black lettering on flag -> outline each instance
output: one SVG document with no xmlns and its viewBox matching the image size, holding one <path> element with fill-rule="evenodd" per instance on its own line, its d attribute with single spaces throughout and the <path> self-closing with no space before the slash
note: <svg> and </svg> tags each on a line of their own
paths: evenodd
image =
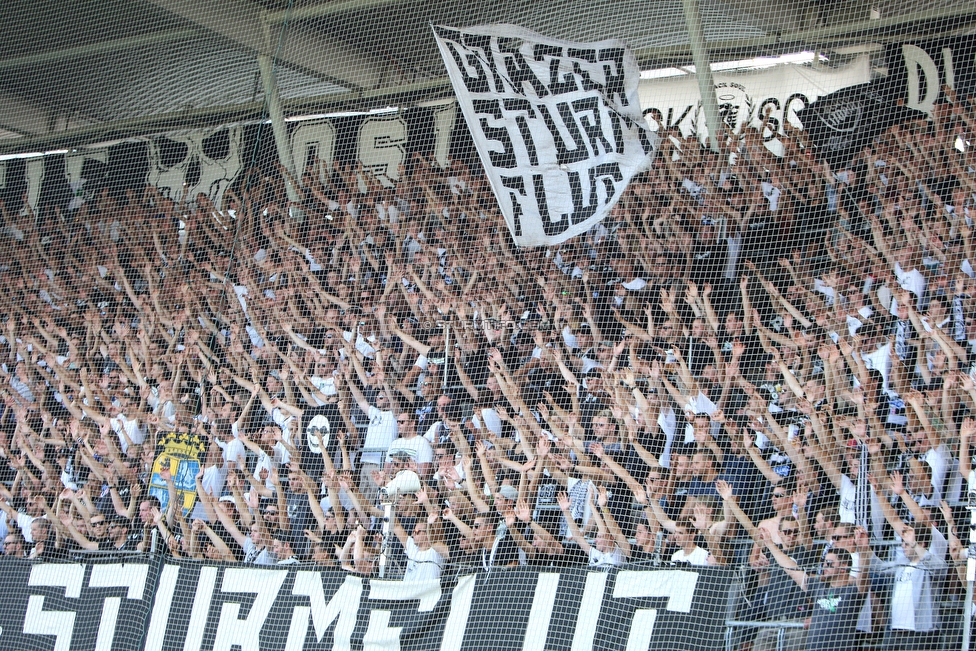
<svg viewBox="0 0 976 651">
<path fill-rule="evenodd" d="M 572 225 L 582 223 L 594 215 L 601 205 L 608 203 L 613 197 L 615 193 L 614 182 L 621 182 L 623 177 L 618 163 L 606 163 L 589 168 L 589 200 L 587 204 L 583 205 L 583 195 L 579 172 L 568 172 L 569 180 L 574 209 L 572 215 L 563 214 L 558 222 L 543 221 L 544 231 L 550 236 L 559 234 L 566 230 Z M 597 192 L 597 180 L 603 182 L 606 195 L 605 200 L 601 201 Z"/>
<path fill-rule="evenodd" d="M 512 202 L 513 208 L 513 234 L 516 238 L 522 236 L 521 220 L 523 213 L 521 199 L 526 196 L 524 179 L 521 176 L 511 177 L 500 176 L 502 185 L 509 190 L 509 196 Z"/>
<path fill-rule="evenodd" d="M 472 93 L 484 93 L 490 91 L 489 81 L 484 67 L 476 55 L 465 50 L 465 55 L 460 50 L 465 47 L 456 41 L 447 40 L 446 44 L 462 76 L 462 79 L 468 91 Z M 469 65 L 476 70 L 478 74 L 474 76 L 470 75 L 466 65 Z"/>
<path fill-rule="evenodd" d="M 505 87 L 501 75 L 497 72 L 495 61 L 492 55 L 491 42 L 492 37 L 487 35 L 473 34 L 465 34 L 464 39 L 465 46 L 472 47 L 479 49 L 483 52 L 483 60 L 488 66 L 491 71 L 494 81 L 496 92 L 500 93 L 505 92 Z"/>
<path fill-rule="evenodd" d="M 761 134 L 764 142 L 768 142 L 778 137 L 780 126 L 780 120 L 771 115 L 767 120 L 767 127 L 770 131 L 769 135 Z M 761 120 L 765 115 L 766 107 L 772 105 L 777 112 L 781 107 L 778 99 L 774 97 L 765 99 L 760 105 L 757 117 Z"/>
<path fill-rule="evenodd" d="M 530 164 L 534 167 L 539 165 L 536 147 L 525 115 L 517 115 L 515 119 L 524 143 L 529 159 Z M 503 102 L 503 107 L 506 112 L 524 112 L 528 117 L 537 118 L 537 115 L 534 110 L 531 103 L 526 99 L 506 98 L 502 100 Z"/>
<path fill-rule="evenodd" d="M 548 108 L 542 104 L 537 106 L 552 136 L 557 152 L 557 163 L 561 165 L 574 163 L 589 158 L 589 154 L 586 147 L 585 142 L 577 126 L 575 118 L 568 103 L 559 103 L 557 106 L 564 125 L 575 145 L 575 149 L 569 149 L 560 133 Z"/>
<path fill-rule="evenodd" d="M 691 111 L 693 106 L 689 104 L 686 108 L 676 120 L 673 120 L 674 112 L 674 107 L 668 109 L 668 114 L 665 129 L 668 130 L 675 128 L 685 119 Z"/>
<path fill-rule="evenodd" d="M 479 123 L 486 139 L 500 142 L 503 148 L 502 152 L 489 150 L 488 152 L 492 165 L 497 168 L 510 169 L 516 167 L 517 161 L 510 135 L 506 127 L 490 127 L 487 119 L 479 116 Z M 488 115 L 497 120 L 501 120 L 503 116 L 501 102 L 497 100 L 472 100 L 472 106 L 475 112 L 480 115 Z"/>
<path fill-rule="evenodd" d="M 527 81 L 530 85 L 538 98 L 546 97 L 549 93 L 545 86 L 536 76 L 517 48 L 524 42 L 520 39 L 500 37 L 497 42 L 499 52 L 503 58 L 508 76 L 513 86 L 513 91 L 519 94 L 526 94 L 523 85 Z"/>
<path fill-rule="evenodd" d="M 574 60 L 573 65 L 574 73 L 580 77 L 583 90 L 587 91 L 596 90 L 602 93 L 603 89 L 603 85 L 593 81 L 588 70 L 583 70 L 579 62 Z M 597 63 L 596 50 L 594 49 L 567 48 L 567 56 L 576 59 L 582 59 L 589 63 L 593 64 Z"/>
<path fill-rule="evenodd" d="M 549 212 L 547 197 L 544 182 L 543 174 L 533 174 L 532 178 L 533 182 L 535 196 L 539 210 L 540 217 L 543 224 L 548 224 L 552 221 Z"/>
<path fill-rule="evenodd" d="M 803 105 L 797 111 L 793 111 L 794 116 L 799 111 L 810 105 L 810 101 L 808 97 L 802 93 L 793 93 L 788 97 L 783 106 L 784 107 L 783 118 L 784 123 L 788 122 L 789 114 L 791 110 L 792 103 L 796 100 L 801 101 Z"/>
<path fill-rule="evenodd" d="M 565 74 L 561 82 L 558 75 L 560 62 L 563 55 L 563 47 L 556 46 L 537 44 L 533 50 L 535 61 L 542 61 L 547 57 L 551 57 L 549 65 L 550 72 L 549 91 L 554 95 L 563 94 L 579 90 L 574 75 L 570 73 Z"/>
<path fill-rule="evenodd" d="M 600 103 L 597 97 L 588 97 L 572 102 L 572 107 L 578 116 L 579 122 L 588 138 L 594 155 L 599 155 L 599 149 L 602 145 L 604 153 L 615 153 L 615 149 L 606 138 L 602 129 L 602 122 L 600 114 Z M 591 112 L 593 117 L 592 122 L 586 113 Z"/>
<path fill-rule="evenodd" d="M 618 95 L 621 106 L 629 106 L 628 100 L 624 88 L 625 72 L 623 63 L 624 53 L 624 48 L 608 48 L 599 51 L 598 57 L 601 62 L 614 62 L 614 70 L 611 70 L 611 65 L 603 64 L 606 85 L 605 92 L 611 102 L 614 94 Z"/>
<path fill-rule="evenodd" d="M 618 113 L 611 108 L 609 111 L 609 115 L 611 122 L 612 129 L 615 142 L 615 151 L 622 154 L 624 149 L 623 132 L 621 124 L 621 119 Z"/>
</svg>

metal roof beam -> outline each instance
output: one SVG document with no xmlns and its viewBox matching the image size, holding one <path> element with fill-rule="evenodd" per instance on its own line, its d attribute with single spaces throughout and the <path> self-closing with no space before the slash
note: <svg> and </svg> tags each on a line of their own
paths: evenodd
<svg viewBox="0 0 976 651">
<path fill-rule="evenodd" d="M 353 89 L 372 89 L 390 82 L 392 69 L 388 61 L 364 52 L 301 25 L 270 25 L 265 18 L 266 12 L 258 5 L 248 0 L 213 0 L 203 3 L 196 0 L 149 0 L 149 2 L 259 54 L 273 57 L 276 61 L 296 66 L 324 80 Z"/>
<path fill-rule="evenodd" d="M 105 141 L 137 137 L 169 131 L 211 127 L 222 124 L 268 119 L 265 102 L 259 101 L 236 105 L 205 108 L 160 115 L 144 116 L 116 122 L 95 124 L 31 137 L 6 140 L 0 138 L 0 154 L 35 152 L 59 148 L 78 147 Z M 453 96 L 447 77 L 390 88 L 382 88 L 371 91 L 342 93 L 315 97 L 305 97 L 282 101 L 283 108 L 287 113 L 297 114 L 309 112 L 322 113 L 362 110 L 367 106 L 377 107 L 400 102 L 410 105 L 433 98 Z"/>
<path fill-rule="evenodd" d="M 63 49 L 47 51 L 23 56 L 0 59 L 0 70 L 6 70 L 53 62 L 61 60 L 84 57 L 170 42 L 198 37 L 206 33 L 202 30 L 196 29 L 180 29 L 146 34 L 138 36 L 99 42 Z"/>
<path fill-rule="evenodd" d="M 267 12 L 266 19 L 270 25 L 296 20 L 306 20 L 377 8 L 401 4 L 405 0 L 339 0 L 315 5 L 297 7 L 289 9 Z"/>
</svg>

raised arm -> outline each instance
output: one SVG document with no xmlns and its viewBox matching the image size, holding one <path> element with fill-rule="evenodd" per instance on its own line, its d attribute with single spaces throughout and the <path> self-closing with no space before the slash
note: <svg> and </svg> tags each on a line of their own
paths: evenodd
<svg viewBox="0 0 976 651">
<path fill-rule="evenodd" d="M 570 539 L 578 545 L 588 555 L 592 547 L 584 537 L 579 527 L 573 518 L 570 509 L 570 500 L 568 494 L 564 492 L 560 492 L 557 496 L 557 502 L 567 523 L 570 535 Z"/>
</svg>

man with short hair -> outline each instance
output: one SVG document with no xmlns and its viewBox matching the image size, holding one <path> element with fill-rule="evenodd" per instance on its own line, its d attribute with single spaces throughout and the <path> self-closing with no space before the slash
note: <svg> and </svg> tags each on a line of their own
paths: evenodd
<svg viewBox="0 0 976 651">
<path fill-rule="evenodd" d="M 297 564 L 301 561 L 294 555 L 291 542 L 292 538 L 289 534 L 279 531 L 274 534 L 273 541 L 273 551 L 279 565 L 288 565 Z"/>
<path fill-rule="evenodd" d="M 822 577 L 808 575 L 763 533 L 762 541 L 782 569 L 811 598 L 813 604 L 811 621 L 806 636 L 806 651 L 839 651 L 853 648 L 858 617 L 867 597 L 869 584 L 869 569 L 871 554 L 867 533 L 862 529 L 858 529 L 855 541 L 858 557 L 857 568 L 852 571 L 852 559 L 850 553 L 840 547 L 829 550 L 822 564 Z"/>
<path fill-rule="evenodd" d="M 49 561 L 62 559 L 64 556 L 64 552 L 56 546 L 55 531 L 53 523 L 49 520 L 42 517 L 34 519 L 31 523 L 31 535 L 34 542 L 34 546 L 29 556 L 33 560 Z"/>
<path fill-rule="evenodd" d="M 366 436 L 363 443 L 363 451 L 360 456 L 360 478 L 359 487 L 368 504 L 375 504 L 378 493 L 378 487 L 372 479 L 372 473 L 381 469 L 385 454 L 397 436 L 397 424 L 392 402 L 385 389 L 378 392 L 376 398 L 376 405 L 370 405 L 351 377 L 348 367 L 345 371 L 346 385 L 359 407 L 369 418 Z"/>
<path fill-rule="evenodd" d="M 129 520 L 123 517 L 117 516 L 109 520 L 107 526 L 107 538 L 99 542 L 98 549 L 101 551 L 137 551 L 137 544 L 129 539 L 129 530 L 130 524 Z"/>
<path fill-rule="evenodd" d="M 13 558 L 25 558 L 24 539 L 20 532 L 10 531 L 4 539 L 3 550 L 4 555 Z"/>
<path fill-rule="evenodd" d="M 771 567 L 767 557 L 761 554 L 752 558 L 753 567 L 761 570 L 761 581 L 765 580 L 766 588 L 763 598 L 767 620 L 801 623 L 809 616 L 808 602 L 803 592 L 805 586 L 795 584 L 795 577 L 784 569 L 788 567 L 802 572 L 801 567 L 815 567 L 816 558 L 812 551 L 801 544 L 797 519 L 791 515 L 780 518 L 778 529 L 780 544 L 776 544 L 765 530 L 759 529 L 763 545 L 779 564 Z M 778 629 L 764 629 L 757 637 L 753 646 L 754 651 L 774 651 L 777 647 Z M 801 629 L 786 629 L 782 651 L 799 650 L 804 648 L 807 630 Z"/>
</svg>

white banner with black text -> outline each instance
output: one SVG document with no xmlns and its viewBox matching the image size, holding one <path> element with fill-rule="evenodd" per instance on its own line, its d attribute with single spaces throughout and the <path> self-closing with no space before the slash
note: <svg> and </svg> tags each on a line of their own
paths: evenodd
<svg viewBox="0 0 976 651">
<path fill-rule="evenodd" d="M 462 30 L 438 25 L 433 29 L 456 95 L 486 173 L 516 243 L 521 246 L 554 245 L 586 231 L 608 214 L 633 176 L 650 165 L 658 139 L 643 120 L 638 97 L 639 70 L 633 55 L 621 41 L 610 40 L 593 43 L 575 43 L 550 39 L 513 25 L 489 25 Z"/>
</svg>

